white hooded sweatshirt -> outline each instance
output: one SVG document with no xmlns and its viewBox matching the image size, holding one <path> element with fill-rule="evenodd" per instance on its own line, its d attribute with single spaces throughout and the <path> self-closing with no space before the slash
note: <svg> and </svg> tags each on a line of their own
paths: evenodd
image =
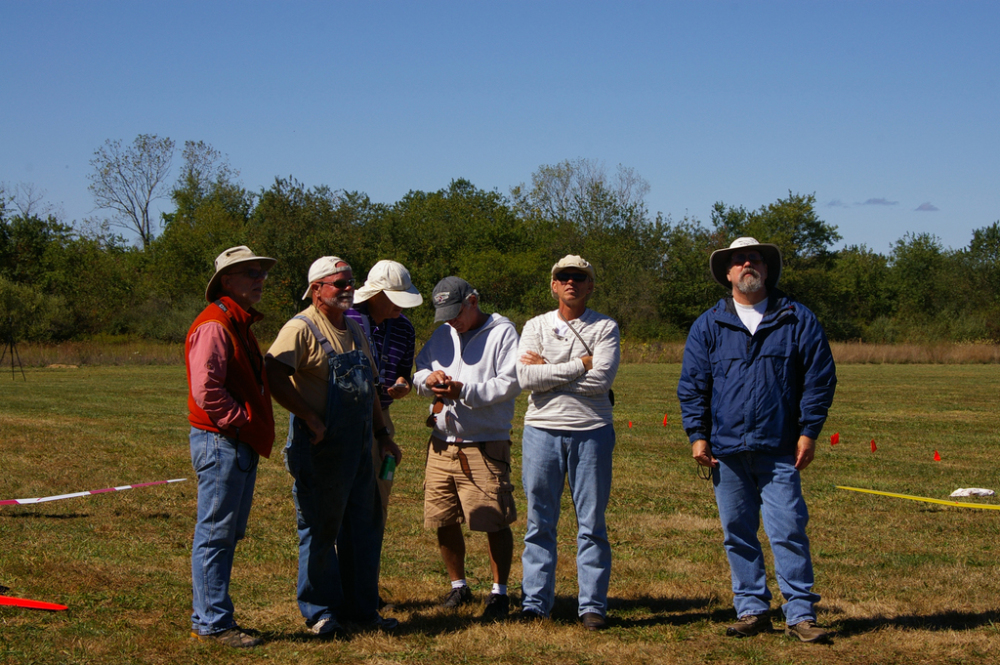
<svg viewBox="0 0 1000 665">
<path fill-rule="evenodd" d="M 442 370 L 454 380 L 463 384 L 458 401 L 446 399 L 442 411 L 436 416 L 435 437 L 450 442 L 477 442 L 509 439 L 516 398 L 520 391 L 517 377 L 518 345 L 519 340 L 514 324 L 507 318 L 493 313 L 482 326 L 469 332 L 463 350 L 461 337 L 452 326 L 446 323 L 438 327 L 418 354 L 413 384 L 418 394 L 427 397 L 434 397 L 433 393 L 426 383 L 427 378 L 433 371 Z"/>
</svg>

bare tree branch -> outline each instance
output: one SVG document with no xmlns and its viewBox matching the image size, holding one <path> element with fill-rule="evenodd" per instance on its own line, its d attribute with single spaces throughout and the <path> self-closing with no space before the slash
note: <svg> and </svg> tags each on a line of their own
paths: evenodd
<svg viewBox="0 0 1000 665">
<path fill-rule="evenodd" d="M 153 239 L 154 231 L 150 211 L 153 202 L 168 195 L 166 180 L 170 170 L 175 142 L 168 137 L 160 138 L 155 135 L 139 134 L 131 145 L 123 147 L 121 140 L 107 140 L 104 146 L 96 150 L 90 163 L 94 170 L 89 177 L 91 183 L 89 188 L 93 195 L 97 207 L 111 210 L 117 213 L 116 226 L 137 232 L 145 249 Z"/>
</svg>

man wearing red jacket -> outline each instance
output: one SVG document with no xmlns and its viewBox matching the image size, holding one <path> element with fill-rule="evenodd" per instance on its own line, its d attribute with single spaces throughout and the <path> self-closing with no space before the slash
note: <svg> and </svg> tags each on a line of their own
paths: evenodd
<svg viewBox="0 0 1000 665">
<path fill-rule="evenodd" d="M 258 646 L 261 640 L 242 631 L 235 621 L 229 585 L 236 542 L 244 536 L 251 506 L 259 456 L 269 457 L 274 439 L 274 424 L 270 393 L 261 352 L 250 326 L 263 317 L 252 306 L 260 301 L 264 281 L 275 259 L 256 256 L 247 246 L 228 249 L 215 259 L 215 272 L 205 292 L 209 304 L 190 327 L 185 346 L 189 396 L 190 446 L 193 466 L 198 477 L 198 506 L 192 553 L 192 578 L 193 594 L 192 637 L 239 648 Z"/>
</svg>

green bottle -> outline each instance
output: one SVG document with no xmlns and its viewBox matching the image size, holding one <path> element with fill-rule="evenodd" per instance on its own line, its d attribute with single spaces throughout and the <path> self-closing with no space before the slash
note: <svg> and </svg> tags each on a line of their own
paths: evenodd
<svg viewBox="0 0 1000 665">
<path fill-rule="evenodd" d="M 388 455 L 384 458 L 378 476 L 379 480 L 392 481 L 393 479 L 396 466 L 396 461 L 394 455 Z"/>
</svg>

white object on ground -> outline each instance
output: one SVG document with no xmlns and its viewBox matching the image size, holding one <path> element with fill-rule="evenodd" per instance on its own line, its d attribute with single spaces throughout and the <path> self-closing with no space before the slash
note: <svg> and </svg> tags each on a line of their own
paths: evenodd
<svg viewBox="0 0 1000 665">
<path fill-rule="evenodd" d="M 972 497 L 970 496 L 986 497 L 995 496 L 995 492 L 989 489 L 975 488 L 959 488 L 950 494 L 951 497 Z"/>
</svg>

